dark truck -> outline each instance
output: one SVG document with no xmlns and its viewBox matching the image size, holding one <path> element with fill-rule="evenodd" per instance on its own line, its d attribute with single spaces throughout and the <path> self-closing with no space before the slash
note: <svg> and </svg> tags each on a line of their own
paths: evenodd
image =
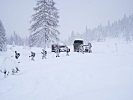
<svg viewBox="0 0 133 100">
<path fill-rule="evenodd" d="M 73 45 L 74 49 L 74 52 L 80 52 L 81 48 L 81 47 L 83 44 L 83 40 L 75 40 Z"/>
<path fill-rule="evenodd" d="M 75 40 L 73 46 L 74 48 L 74 52 L 87 52 L 85 53 L 89 52 L 87 53 L 92 53 L 91 47 L 92 47 L 91 43 L 89 43 L 85 45 L 84 44 L 83 40 Z"/>
</svg>

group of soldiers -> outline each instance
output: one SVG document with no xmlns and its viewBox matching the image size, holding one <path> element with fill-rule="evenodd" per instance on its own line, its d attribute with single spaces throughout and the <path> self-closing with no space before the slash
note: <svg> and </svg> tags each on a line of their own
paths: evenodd
<svg viewBox="0 0 133 100">
<path fill-rule="evenodd" d="M 48 52 L 44 49 L 43 48 L 41 53 L 42 55 L 42 59 L 46 59 L 47 53 Z M 31 56 L 30 54 L 29 59 L 30 57 L 33 62 L 36 55 L 36 53 L 32 51 L 31 52 Z M 59 54 L 60 54 L 60 50 L 57 46 L 55 50 L 56 56 L 56 57 L 60 57 Z M 20 52 L 19 54 L 16 50 L 15 53 L 15 58 L 18 59 L 20 55 Z M 67 50 L 66 51 L 66 55 L 69 56 L 69 53 L 70 51 L 68 47 L 66 48 Z M 20 63 L 19 61 L 18 63 Z"/>
<path fill-rule="evenodd" d="M 89 44 L 84 48 L 84 45 L 80 45 L 80 52 L 84 52 L 82 53 L 87 52 L 91 53 L 92 52 L 91 49 L 92 46 L 91 43 L 87 43 Z M 59 47 L 58 45 L 55 49 L 55 51 L 56 57 L 60 57 L 60 52 L 61 52 Z M 42 55 L 42 59 L 46 59 L 47 53 L 48 52 L 44 49 L 43 48 L 41 53 Z M 19 54 L 16 50 L 15 52 L 15 58 L 18 64 L 19 63 L 20 63 L 18 59 L 20 56 L 20 52 Z M 18 67 L 16 67 L 12 69 L 12 73 L 14 76 L 14 74 L 19 72 L 20 71 Z M 30 54 L 29 59 L 30 57 L 33 62 L 36 55 L 36 53 L 31 51 L 31 56 Z M 9 75 L 9 71 L 5 70 L 1 71 L 0 69 L 0 72 L 4 73 L 5 77 L 8 75 Z M 66 56 L 69 56 L 70 49 L 67 47 L 65 48 Z"/>
</svg>

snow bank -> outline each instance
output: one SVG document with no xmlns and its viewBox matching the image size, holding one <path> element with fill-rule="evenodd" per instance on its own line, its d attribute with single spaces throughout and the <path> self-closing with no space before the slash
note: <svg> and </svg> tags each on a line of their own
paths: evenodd
<svg viewBox="0 0 133 100">
<path fill-rule="evenodd" d="M 92 49 L 93 53 L 89 54 L 89 53 L 84 54 L 71 52 L 69 57 L 65 53 L 61 53 L 61 56 L 58 58 L 56 58 L 54 53 L 49 52 L 47 58 L 42 61 L 40 52 L 42 48 L 23 49 L 23 47 L 14 47 L 21 53 L 20 62 L 21 72 L 17 75 L 12 75 L 4 79 L 0 79 L 0 98 L 3 100 L 133 100 L 133 63 L 132 59 L 133 51 L 132 52 L 133 47 L 133 43 L 128 43 L 117 41 L 110 41 L 106 42 L 92 42 Z M 30 55 L 30 51 L 33 51 L 37 53 L 35 61 L 31 61 L 28 57 Z M 4 54 L 0 54 L 1 56 L 0 59 L 3 59 Z"/>
</svg>

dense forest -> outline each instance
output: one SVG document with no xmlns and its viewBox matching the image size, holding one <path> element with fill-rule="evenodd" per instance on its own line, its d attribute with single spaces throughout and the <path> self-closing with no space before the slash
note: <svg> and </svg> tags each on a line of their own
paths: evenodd
<svg viewBox="0 0 133 100">
<path fill-rule="evenodd" d="M 125 14 L 122 19 L 115 21 L 112 23 L 111 24 L 109 20 L 106 26 L 98 25 L 96 28 L 90 29 L 86 27 L 84 32 L 82 33 L 74 33 L 76 32 L 72 31 L 71 35 L 68 39 L 67 42 L 68 44 L 72 44 L 73 40 L 77 38 L 79 38 L 83 39 L 88 42 L 89 41 L 103 41 L 107 39 L 108 38 L 120 38 L 126 40 L 124 41 L 129 41 L 133 40 L 133 15 L 128 16 L 128 18 Z"/>
</svg>

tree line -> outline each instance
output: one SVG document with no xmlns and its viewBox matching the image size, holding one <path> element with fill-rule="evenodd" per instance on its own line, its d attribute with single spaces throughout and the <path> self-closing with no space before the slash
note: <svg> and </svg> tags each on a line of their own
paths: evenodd
<svg viewBox="0 0 133 100">
<path fill-rule="evenodd" d="M 133 39 L 133 15 L 128 16 L 128 18 L 125 14 L 123 17 L 123 18 L 117 21 L 115 21 L 112 23 L 111 24 L 109 20 L 107 24 L 108 25 L 102 26 L 103 25 L 98 25 L 98 26 L 92 29 L 90 29 L 86 27 L 84 32 L 80 34 L 81 33 L 75 33 L 73 30 L 70 37 L 65 41 L 69 44 L 72 44 L 73 40 L 77 38 L 81 38 L 88 42 L 89 41 L 103 41 L 109 38 L 121 38 L 125 40 L 126 41 L 132 41 Z"/>
</svg>

